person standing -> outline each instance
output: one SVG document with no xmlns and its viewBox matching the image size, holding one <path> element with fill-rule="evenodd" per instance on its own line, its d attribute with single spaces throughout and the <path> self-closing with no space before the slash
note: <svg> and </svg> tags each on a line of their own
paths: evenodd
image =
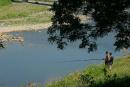
<svg viewBox="0 0 130 87">
<path fill-rule="evenodd" d="M 104 72 L 105 77 L 106 76 L 108 71 L 109 65 L 108 66 L 108 61 L 110 56 L 108 51 L 106 51 L 105 58 L 104 57 L 104 62 L 105 66 L 103 70 Z"/>
<path fill-rule="evenodd" d="M 106 51 L 106 55 L 104 61 L 105 59 L 105 65 L 107 68 L 108 65 L 109 55 L 108 51 Z"/>
<path fill-rule="evenodd" d="M 108 57 L 108 65 L 110 71 L 112 68 L 112 66 L 114 58 L 112 55 L 111 51 L 109 54 L 111 55 Z"/>
</svg>

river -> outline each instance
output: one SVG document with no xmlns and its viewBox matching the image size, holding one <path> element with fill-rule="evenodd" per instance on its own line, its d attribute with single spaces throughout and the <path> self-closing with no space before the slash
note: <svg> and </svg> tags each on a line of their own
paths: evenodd
<svg viewBox="0 0 130 87">
<path fill-rule="evenodd" d="M 43 31 L 37 31 L 17 32 L 9 33 L 16 36 L 22 35 L 24 37 L 24 41 L 23 44 L 19 44 L 14 42 L 8 43 L 6 44 L 6 48 L 2 49 L 0 49 L 0 87 L 20 87 L 25 84 L 29 82 L 38 82 L 44 85 L 49 82 L 62 77 L 72 72 L 81 70 L 87 66 L 91 64 L 103 63 L 102 62 L 104 61 L 100 60 L 87 61 L 73 62 L 63 62 L 66 61 L 76 60 L 83 59 L 88 59 L 93 58 L 100 59 L 104 57 L 105 53 L 106 50 L 110 51 L 113 53 L 114 57 L 122 55 L 123 53 L 122 51 L 118 52 L 114 52 L 113 41 L 114 41 L 113 34 L 111 34 L 108 36 L 98 40 L 98 50 L 94 52 L 90 53 L 88 53 L 86 49 L 79 49 L 77 43 L 71 44 L 68 46 L 63 50 L 58 50 L 55 44 L 53 45 L 49 44 L 47 40 L 48 35 L 46 34 L 46 30 L 41 30 Z"/>
</svg>

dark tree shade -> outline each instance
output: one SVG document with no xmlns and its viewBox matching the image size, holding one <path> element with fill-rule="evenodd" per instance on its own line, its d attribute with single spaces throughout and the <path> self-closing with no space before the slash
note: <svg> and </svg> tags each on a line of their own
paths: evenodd
<svg viewBox="0 0 130 87">
<path fill-rule="evenodd" d="M 5 47 L 4 43 L 0 41 L 0 49 L 2 48 L 6 48 Z"/>
<path fill-rule="evenodd" d="M 130 0 L 58 0 L 58 1 L 54 3 L 51 9 L 55 14 L 52 19 L 53 24 L 48 30 L 49 37 L 48 40 L 53 43 L 57 43 L 58 47 L 58 48 L 63 49 L 65 45 L 66 45 L 70 42 L 73 42 L 77 40 L 80 40 L 81 42 L 79 45 L 80 48 L 88 48 L 88 52 L 93 51 L 97 49 L 96 39 L 100 37 L 103 37 L 107 35 L 108 33 L 113 32 L 117 35 L 115 36 L 116 40 L 114 45 L 116 46 L 116 50 L 119 50 L 123 48 L 129 48 L 130 46 L 130 16 L 129 18 L 130 14 L 129 8 L 130 4 Z M 89 17 L 89 23 L 87 19 L 86 22 L 82 22 L 82 19 L 79 17 L 82 15 L 88 17 Z"/>
<path fill-rule="evenodd" d="M 28 0 L 21 0 L 24 2 L 28 2 Z"/>
</svg>

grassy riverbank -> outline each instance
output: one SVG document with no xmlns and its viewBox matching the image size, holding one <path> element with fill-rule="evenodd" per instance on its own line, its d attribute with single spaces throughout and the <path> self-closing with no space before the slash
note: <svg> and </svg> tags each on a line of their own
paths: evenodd
<svg viewBox="0 0 130 87">
<path fill-rule="evenodd" d="M 130 55 L 126 56 L 124 56 L 118 59 L 115 59 L 114 62 L 113 67 L 111 72 L 105 72 L 104 69 L 104 64 L 94 65 L 90 66 L 87 68 L 82 71 L 84 72 L 76 72 L 67 76 L 62 79 L 55 81 L 46 85 L 46 87 L 129 87 L 130 83 Z"/>
<path fill-rule="evenodd" d="M 43 23 L 47 23 L 51 21 L 52 12 L 49 11 L 49 7 L 47 6 L 41 5 L 37 5 L 29 3 L 12 3 L 12 4 L 4 6 L 3 5 L 0 9 L 0 27 L 7 26 L 8 26 L 12 25 L 10 26 L 21 25 L 36 24 Z"/>
</svg>

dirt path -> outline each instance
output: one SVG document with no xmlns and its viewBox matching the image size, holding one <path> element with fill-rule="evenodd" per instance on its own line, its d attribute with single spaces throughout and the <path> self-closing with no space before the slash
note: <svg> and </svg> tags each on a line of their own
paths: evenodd
<svg viewBox="0 0 130 87">
<path fill-rule="evenodd" d="M 45 24 L 41 23 L 43 24 L 38 24 L 32 25 L 34 24 L 26 25 L 21 26 L 23 25 L 17 26 L 6 26 L 0 27 L 0 33 L 12 32 L 19 31 L 28 31 L 35 30 L 35 31 L 39 30 L 46 29 L 50 26 L 51 26 L 52 23 L 43 23 Z"/>
</svg>

